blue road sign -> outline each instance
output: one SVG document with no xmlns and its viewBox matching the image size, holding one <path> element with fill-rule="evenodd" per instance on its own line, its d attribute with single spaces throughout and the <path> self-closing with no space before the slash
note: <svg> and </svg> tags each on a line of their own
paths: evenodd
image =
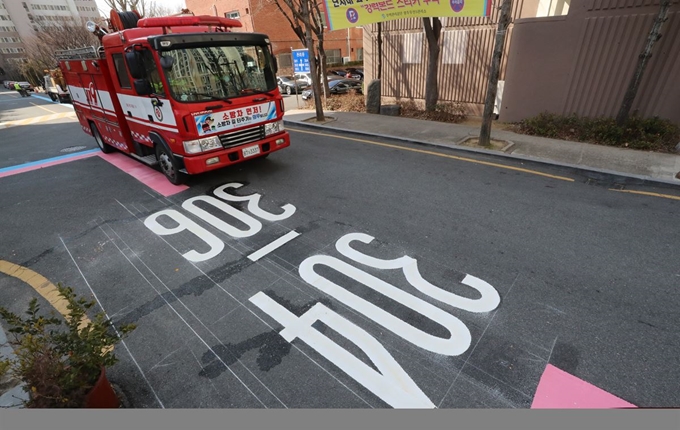
<svg viewBox="0 0 680 430">
<path fill-rule="evenodd" d="M 294 73 L 307 73 L 311 72 L 310 68 L 309 59 L 309 54 L 307 49 L 301 49 L 299 50 L 292 50 L 293 63 L 294 67 Z"/>
</svg>

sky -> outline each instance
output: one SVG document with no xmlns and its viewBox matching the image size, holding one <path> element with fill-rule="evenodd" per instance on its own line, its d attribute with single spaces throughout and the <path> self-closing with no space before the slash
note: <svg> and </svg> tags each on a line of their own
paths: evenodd
<svg viewBox="0 0 680 430">
<path fill-rule="evenodd" d="M 170 7 L 180 6 L 185 7 L 185 0 L 151 0 Z M 100 13 L 108 17 L 111 7 L 107 6 L 104 0 L 95 0 L 98 7 L 100 11 Z"/>
</svg>

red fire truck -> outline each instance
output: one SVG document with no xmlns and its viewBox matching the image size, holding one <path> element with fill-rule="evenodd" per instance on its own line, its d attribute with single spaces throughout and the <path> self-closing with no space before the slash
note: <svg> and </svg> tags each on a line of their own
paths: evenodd
<svg viewBox="0 0 680 430">
<path fill-rule="evenodd" d="M 241 27 L 240 21 L 220 17 L 191 15 L 142 18 L 135 12 L 119 12 L 111 10 L 108 32 L 90 21 L 87 28 L 101 38 L 101 46 L 59 52 L 59 65 L 66 80 L 77 116 L 83 131 L 93 136 L 103 153 L 119 150 L 151 166 L 158 166 L 172 184 L 181 184 L 187 175 L 202 173 L 254 158 L 261 157 L 290 145 L 290 138 L 283 126 L 283 100 L 276 83 L 276 62 L 269 39 L 265 34 L 232 32 L 230 28 Z"/>
</svg>

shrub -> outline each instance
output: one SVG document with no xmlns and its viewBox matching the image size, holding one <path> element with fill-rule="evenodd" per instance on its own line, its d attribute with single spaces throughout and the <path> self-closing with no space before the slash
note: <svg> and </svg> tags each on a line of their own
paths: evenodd
<svg viewBox="0 0 680 430">
<path fill-rule="evenodd" d="M 423 119 L 443 122 L 456 123 L 463 122 L 467 117 L 462 104 L 458 102 L 452 102 L 440 103 L 436 105 L 434 110 L 428 111 L 426 110 L 419 104 L 413 100 L 397 101 L 401 108 L 401 116 L 419 119 Z"/>
<path fill-rule="evenodd" d="M 358 112 L 366 112 L 364 95 L 358 94 L 356 91 L 352 90 L 345 94 L 331 96 L 327 98 L 326 103 L 327 109 L 335 111 Z"/>
<path fill-rule="evenodd" d="M 112 324 L 103 313 L 98 313 L 93 320 L 87 322 L 86 313 L 96 302 L 76 297 L 72 288 L 57 286 L 60 295 L 68 302 L 68 312 L 65 329 L 61 329 L 62 318 L 55 316 L 47 317 L 40 314 L 40 309 L 36 297 L 31 300 L 26 313 L 29 317 L 23 318 L 0 306 L 0 315 L 10 326 L 8 331 L 15 339 L 8 341 L 14 348 L 16 358 L 0 361 L 0 375 L 8 374 L 24 382 L 29 396 L 26 406 L 30 408 L 75 408 L 83 406 L 87 395 L 100 376 L 101 368 L 111 366 L 118 361 L 112 349 L 122 339 L 112 332 Z M 121 335 L 125 335 L 134 329 L 134 325 L 128 325 L 120 328 Z"/>
<path fill-rule="evenodd" d="M 642 150 L 650 150 L 664 152 L 673 152 L 676 144 L 680 141 L 680 127 L 671 121 L 657 117 L 647 118 L 631 117 L 623 127 L 618 126 L 613 118 L 597 118 L 581 117 L 577 115 L 560 115 L 549 113 L 542 113 L 534 117 L 523 120 L 516 124 L 516 131 L 526 134 L 566 140 L 580 141 L 611 146 L 624 147 Z"/>
</svg>

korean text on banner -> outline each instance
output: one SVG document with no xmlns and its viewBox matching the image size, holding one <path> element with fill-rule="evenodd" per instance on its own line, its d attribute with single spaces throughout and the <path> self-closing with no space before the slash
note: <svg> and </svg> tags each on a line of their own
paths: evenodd
<svg viewBox="0 0 680 430">
<path fill-rule="evenodd" d="M 248 125 L 253 125 L 273 120 L 277 118 L 276 102 L 270 102 L 253 106 L 206 114 L 198 114 L 194 115 L 194 119 L 198 134 L 204 136 L 212 133 L 226 131 L 241 127 Z"/>
<path fill-rule="evenodd" d="M 491 0 L 325 0 L 327 21 L 331 30 L 336 30 L 361 26 L 374 23 L 406 18 L 441 17 L 466 17 L 489 16 L 491 9 Z"/>
</svg>

